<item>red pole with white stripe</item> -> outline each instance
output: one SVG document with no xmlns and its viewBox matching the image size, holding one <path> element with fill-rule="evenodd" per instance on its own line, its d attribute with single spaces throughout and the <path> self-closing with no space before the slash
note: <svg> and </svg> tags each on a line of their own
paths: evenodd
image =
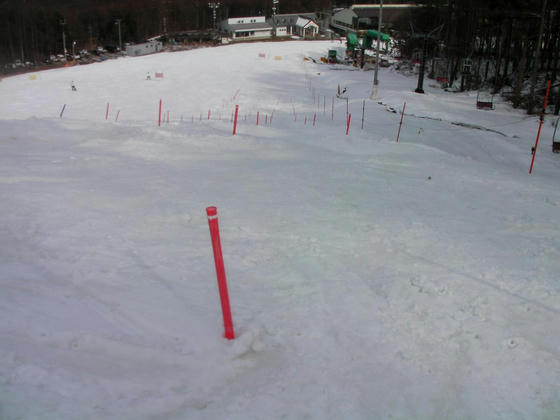
<svg viewBox="0 0 560 420">
<path fill-rule="evenodd" d="M 212 206 L 206 209 L 213 249 L 217 278 L 222 310 L 225 332 L 224 336 L 230 340 L 235 338 L 233 323 L 226 280 L 226 277 L 220 240 L 218 223 L 217 208 Z"/>
</svg>

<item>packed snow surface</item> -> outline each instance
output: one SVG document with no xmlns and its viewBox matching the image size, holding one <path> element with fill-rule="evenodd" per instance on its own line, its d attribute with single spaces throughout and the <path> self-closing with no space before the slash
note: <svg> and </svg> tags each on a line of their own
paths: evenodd
<svg viewBox="0 0 560 420">
<path fill-rule="evenodd" d="M 0 314 L 0 419 L 551 419 L 560 417 L 560 159 L 551 149 L 554 118 L 546 116 L 532 174 L 528 173 L 539 121 L 495 97 L 495 110 L 476 110 L 476 93 L 446 93 L 426 78 L 424 95 L 414 94 L 417 78 L 380 68 L 378 99 L 371 100 L 373 72 L 319 62 L 330 48 L 344 49 L 340 43 L 297 41 L 226 46 L 118 60 L 7 78 L 0 83 Z M 236 337 L 226 341 L 205 207 L 216 205 Z M 239 108 L 237 133 L 234 137 L 232 119 L 236 104 Z M 399 142 L 396 138 L 405 100 L 406 106 Z M 335 97 L 339 85 L 349 99 Z"/>
</svg>

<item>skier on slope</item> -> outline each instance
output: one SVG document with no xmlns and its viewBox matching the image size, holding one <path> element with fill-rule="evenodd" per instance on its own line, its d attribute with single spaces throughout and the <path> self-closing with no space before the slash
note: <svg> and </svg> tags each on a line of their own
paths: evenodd
<svg viewBox="0 0 560 420">
<path fill-rule="evenodd" d="M 339 98 L 345 98 L 344 94 L 346 93 L 347 89 L 345 86 L 341 92 L 340 85 L 338 85 L 337 94 L 335 95 Z"/>
</svg>

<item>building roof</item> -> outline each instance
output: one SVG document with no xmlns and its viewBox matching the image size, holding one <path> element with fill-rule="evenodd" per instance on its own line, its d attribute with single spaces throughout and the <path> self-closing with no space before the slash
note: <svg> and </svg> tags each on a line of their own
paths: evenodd
<svg viewBox="0 0 560 420">
<path fill-rule="evenodd" d="M 370 8 L 352 8 L 352 11 L 360 18 L 365 18 L 378 17 L 379 15 L 379 10 L 377 7 L 376 9 Z"/>
<path fill-rule="evenodd" d="M 295 26 L 296 26 L 304 28 L 308 25 L 313 24 L 311 25 L 319 26 L 311 19 L 309 19 L 299 16 L 295 24 Z"/>
<path fill-rule="evenodd" d="M 383 9 L 401 9 L 412 8 L 423 7 L 423 5 L 411 3 L 400 3 L 398 4 L 385 4 L 383 5 Z M 380 4 L 355 4 L 350 7 L 352 9 L 378 9 L 380 8 Z"/>
<path fill-rule="evenodd" d="M 316 20 L 316 14 L 314 13 L 299 13 L 297 14 L 278 14 L 274 16 L 274 22 L 292 25 L 296 24 L 299 18 L 303 18 L 310 19 L 314 21 Z"/>
<path fill-rule="evenodd" d="M 312 12 L 310 13 L 305 13 L 285 14 L 276 14 L 275 17 L 301 17 L 299 16 L 311 19 L 316 19 L 316 13 Z"/>
</svg>

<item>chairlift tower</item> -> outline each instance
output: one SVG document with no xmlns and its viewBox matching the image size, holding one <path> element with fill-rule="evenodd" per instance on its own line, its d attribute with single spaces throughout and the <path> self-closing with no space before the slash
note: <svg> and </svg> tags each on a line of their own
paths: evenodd
<svg viewBox="0 0 560 420">
<path fill-rule="evenodd" d="M 277 33 L 277 31 L 275 17 L 277 10 L 277 6 L 279 2 L 279 0 L 273 0 L 272 13 L 273 31 L 273 36 L 276 37 Z"/>
<path fill-rule="evenodd" d="M 66 37 L 64 27 L 66 24 L 65 18 L 60 21 L 60 23 L 62 27 L 62 34 L 63 46 L 64 60 L 66 60 L 67 51 L 66 46 Z"/>
<path fill-rule="evenodd" d="M 372 92 L 369 98 L 373 100 L 378 100 L 378 86 L 379 82 L 378 78 L 379 64 L 379 57 L 380 41 L 382 21 L 383 1 L 384 0 L 380 0 L 379 9 L 378 28 L 377 35 L 376 58 L 376 63 L 375 67 L 373 85 Z M 362 52 L 362 55 L 365 55 L 365 45 Z"/>
<path fill-rule="evenodd" d="M 116 18 L 115 23 L 118 27 L 119 43 L 119 50 L 122 51 L 122 45 L 121 28 L 121 20 L 123 19 L 117 19 Z"/>
<path fill-rule="evenodd" d="M 219 2 L 211 2 L 207 4 L 213 11 L 213 27 L 215 31 L 216 29 L 216 9 L 219 8 L 220 4 Z"/>
<path fill-rule="evenodd" d="M 417 88 L 415 90 L 416 93 L 424 93 L 423 86 L 425 67 L 426 62 L 427 50 L 428 39 L 438 40 L 441 32 L 445 24 L 440 25 L 433 29 L 429 32 L 424 34 L 415 34 L 411 23 L 412 33 L 413 38 L 423 38 L 422 59 L 418 80 Z M 434 34 L 437 32 L 437 35 Z"/>
</svg>

